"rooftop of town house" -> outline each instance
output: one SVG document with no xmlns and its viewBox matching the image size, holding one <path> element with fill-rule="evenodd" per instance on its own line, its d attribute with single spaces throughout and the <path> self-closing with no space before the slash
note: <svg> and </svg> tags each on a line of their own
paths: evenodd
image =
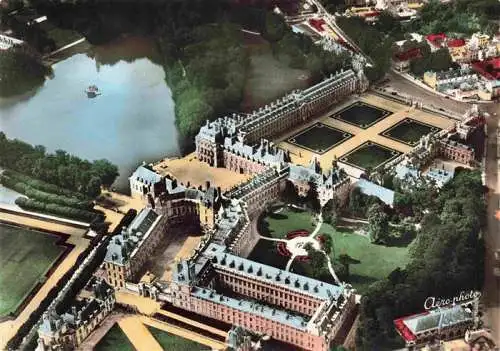
<svg viewBox="0 0 500 351">
<path fill-rule="evenodd" d="M 431 74 L 435 73 L 436 77 L 436 79 L 441 80 L 457 78 L 467 76 L 475 75 L 475 73 L 466 67 L 465 69 L 451 69 L 446 71 L 432 72 L 426 72 L 427 75 L 427 73 L 431 73 Z"/>
<path fill-rule="evenodd" d="M 460 39 L 456 38 L 458 39 L 452 39 L 448 40 L 447 45 L 447 47 L 452 48 L 465 46 L 466 45 L 466 41 L 464 39 Z"/>
<path fill-rule="evenodd" d="M 249 277 L 276 285 L 285 287 L 290 290 L 324 300 L 338 300 L 344 291 L 344 287 L 323 282 L 297 274 L 285 271 L 266 265 L 256 262 L 225 252 L 225 247 L 217 244 L 212 243 L 207 246 L 203 253 L 204 256 L 209 258 L 215 267 L 226 270 L 231 270 L 235 272 Z"/>
<path fill-rule="evenodd" d="M 206 288 L 198 287 L 194 287 L 191 292 L 191 295 L 201 299 L 207 300 L 219 304 L 244 312 L 257 315 L 262 318 L 270 319 L 303 331 L 307 329 L 308 320 L 302 316 L 297 315 L 287 311 L 259 304 L 258 302 L 232 298 Z"/>
<path fill-rule="evenodd" d="M 377 197 L 386 204 L 392 207 L 394 203 L 395 191 L 391 190 L 365 179 L 359 179 L 354 185 L 359 188 L 363 194 Z"/>
<path fill-rule="evenodd" d="M 431 43 L 434 47 L 441 47 L 443 43 L 446 39 L 447 38 L 446 34 L 442 33 L 439 33 L 435 34 L 430 34 L 425 37 L 427 41 Z"/>
<path fill-rule="evenodd" d="M 473 312 L 469 309 L 465 308 L 461 305 L 456 305 L 452 307 L 437 309 L 428 313 L 403 318 L 402 320 L 406 327 L 415 335 L 438 328 L 444 328 L 452 326 L 456 324 L 468 321 L 472 321 L 473 317 Z"/>
<path fill-rule="evenodd" d="M 162 177 L 157 173 L 149 166 L 145 164 L 143 164 L 136 169 L 129 178 L 130 179 L 139 181 L 147 185 L 153 185 L 161 181 Z"/>
<path fill-rule="evenodd" d="M 479 74 L 488 80 L 500 80 L 500 57 L 496 57 L 491 59 L 473 63 L 472 68 Z"/>
<path fill-rule="evenodd" d="M 150 208 L 144 208 L 134 219 L 128 228 L 123 228 L 121 233 L 112 237 L 108 245 L 105 260 L 106 261 L 124 265 L 135 252 L 137 248 L 141 246 L 149 235 L 149 234 L 159 220 L 161 216 L 152 209 Z"/>
</svg>

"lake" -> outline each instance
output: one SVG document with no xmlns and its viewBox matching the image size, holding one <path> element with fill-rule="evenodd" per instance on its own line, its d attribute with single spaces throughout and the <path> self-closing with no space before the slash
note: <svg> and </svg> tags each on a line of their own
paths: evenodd
<svg viewBox="0 0 500 351">
<path fill-rule="evenodd" d="M 32 144 L 44 145 L 51 152 L 57 149 L 62 149 L 79 157 L 91 160 L 105 158 L 117 165 L 120 171 L 120 175 L 115 184 L 120 191 L 128 190 L 128 177 L 136 166 L 143 161 L 147 162 L 169 156 L 178 156 L 180 152 L 178 137 L 175 125 L 174 105 L 170 90 L 165 81 L 165 72 L 159 63 L 159 58 L 153 41 L 147 38 L 129 37 L 101 46 L 94 46 L 88 52 L 76 54 L 52 66 L 54 76 L 46 81 L 43 86 L 25 95 L 0 100 L 0 130 L 4 131 L 9 138 L 17 138 Z M 91 99 L 86 96 L 85 90 L 90 84 L 95 84 L 103 94 Z"/>
</svg>

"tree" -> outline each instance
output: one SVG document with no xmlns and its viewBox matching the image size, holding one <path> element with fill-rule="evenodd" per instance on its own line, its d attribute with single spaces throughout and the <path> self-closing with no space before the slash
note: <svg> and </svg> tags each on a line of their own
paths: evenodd
<svg viewBox="0 0 500 351">
<path fill-rule="evenodd" d="M 380 206 L 374 203 L 368 210 L 368 215 L 370 240 L 374 243 L 382 243 L 386 240 L 388 235 L 389 225 L 388 217 Z"/>
<path fill-rule="evenodd" d="M 9 96 L 23 93 L 39 85 L 43 84 L 46 75 L 50 73 L 51 69 L 43 64 L 40 56 L 28 47 L 24 46 L 14 46 L 8 49 L 0 51 L 0 96 Z"/>
<path fill-rule="evenodd" d="M 314 278 L 318 278 L 322 275 L 325 270 L 326 264 L 327 264 L 325 255 L 320 251 L 314 249 L 310 243 L 309 243 L 304 246 L 304 248 L 308 254 L 310 267 L 311 267 L 313 276 Z"/>
<path fill-rule="evenodd" d="M 327 223 L 333 226 L 336 226 L 340 216 L 341 206 L 339 198 L 335 195 L 332 199 L 328 200 L 328 201 L 324 206 L 322 210 L 323 220 Z"/>
<path fill-rule="evenodd" d="M 95 176 L 93 176 L 89 181 L 86 188 L 86 193 L 90 198 L 94 198 L 98 196 L 100 194 L 101 190 L 101 182 L 99 178 Z"/>
<path fill-rule="evenodd" d="M 104 187 L 109 187 L 114 182 L 116 178 L 119 174 L 117 166 L 111 163 L 105 159 L 100 159 L 102 160 L 97 160 L 93 162 L 92 167 L 92 172 L 100 178 L 101 182 Z"/>
<path fill-rule="evenodd" d="M 271 42 L 275 42 L 281 40 L 287 30 L 287 26 L 282 16 L 279 15 L 272 12 L 266 13 L 265 26 L 265 30 L 263 35 L 267 40 Z"/>
<path fill-rule="evenodd" d="M 309 185 L 309 189 L 306 196 L 306 202 L 311 210 L 316 213 L 319 213 L 321 210 L 321 206 L 319 200 L 319 196 L 317 190 L 317 186 L 315 182 L 310 180 Z"/>
<path fill-rule="evenodd" d="M 350 273 L 349 268 L 351 264 L 355 264 L 360 263 L 360 261 L 353 258 L 347 254 L 343 253 L 338 256 L 338 260 L 340 264 L 344 267 L 345 275 L 345 279 L 349 279 Z"/>
</svg>

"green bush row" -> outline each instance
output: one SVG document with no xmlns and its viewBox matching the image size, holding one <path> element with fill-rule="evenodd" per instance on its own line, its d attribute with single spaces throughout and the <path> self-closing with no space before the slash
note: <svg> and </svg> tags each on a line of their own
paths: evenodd
<svg viewBox="0 0 500 351">
<path fill-rule="evenodd" d="M 71 191 L 46 182 L 20 173 L 12 170 L 4 170 L 3 175 L 8 177 L 18 182 L 21 182 L 33 188 L 44 192 L 78 198 L 84 201 L 85 197 L 82 194 Z"/>
<path fill-rule="evenodd" d="M 78 209 L 66 206 L 62 206 L 57 204 L 47 203 L 23 197 L 18 197 L 14 202 L 23 209 L 28 210 L 61 216 L 61 217 L 65 217 L 70 219 L 79 220 L 87 222 L 91 222 L 101 215 L 97 212 Z"/>
<path fill-rule="evenodd" d="M 93 203 L 90 201 L 83 201 L 77 198 L 67 197 L 62 195 L 58 195 L 38 190 L 26 184 L 5 176 L 0 176 L 0 182 L 5 185 L 5 186 L 25 195 L 31 199 L 39 201 L 44 203 L 51 204 L 56 204 L 73 208 L 85 210 L 91 210 L 93 207 Z"/>
</svg>

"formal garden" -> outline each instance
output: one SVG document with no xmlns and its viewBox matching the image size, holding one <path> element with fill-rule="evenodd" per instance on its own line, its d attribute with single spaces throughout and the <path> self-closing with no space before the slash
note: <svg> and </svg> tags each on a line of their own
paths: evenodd
<svg viewBox="0 0 500 351">
<path fill-rule="evenodd" d="M 410 118 L 406 118 L 393 126 L 383 132 L 382 131 L 382 135 L 389 138 L 409 145 L 414 146 L 418 143 L 421 137 L 430 133 L 434 133 L 439 132 L 440 128 L 421 122 L 415 120 Z"/>
<path fill-rule="evenodd" d="M 153 327 L 147 325 L 147 328 L 149 331 L 164 350 L 187 351 L 194 351 L 209 350 L 210 348 L 190 340 L 174 335 Z"/>
<path fill-rule="evenodd" d="M 358 101 L 346 107 L 340 111 L 335 113 L 331 117 L 353 125 L 360 128 L 366 129 L 370 127 L 392 114 L 391 112 L 375 106 L 370 105 L 360 101 Z"/>
<path fill-rule="evenodd" d="M 15 314 L 17 310 L 38 284 L 42 284 L 46 279 L 47 273 L 53 268 L 57 261 L 65 251 L 66 247 L 57 244 L 61 237 L 42 232 L 4 224 L 0 224 L 0 318 L 11 314 Z"/>
<path fill-rule="evenodd" d="M 403 244 L 390 246 L 375 243 L 366 231 L 367 223 L 351 223 L 340 221 L 335 227 L 325 222 L 319 224 L 317 216 L 307 210 L 303 210 L 289 206 L 272 206 L 269 211 L 263 214 L 259 220 L 259 229 L 262 236 L 250 255 L 249 259 L 334 284 L 336 279 L 332 274 L 328 265 L 328 257 L 336 276 L 341 280 L 351 283 L 362 295 L 372 283 L 384 278 L 397 268 L 404 268 L 408 260 L 408 245 L 411 240 Z"/>
<path fill-rule="evenodd" d="M 352 134 L 340 130 L 322 123 L 317 123 L 298 133 L 287 140 L 288 142 L 318 154 L 322 154 L 328 151 L 337 145 L 352 137 Z"/>
<path fill-rule="evenodd" d="M 112 327 L 106 334 L 99 342 L 94 349 L 96 351 L 135 351 L 135 349 L 130 341 L 126 335 L 122 330 L 116 322 Z"/>
<path fill-rule="evenodd" d="M 373 170 L 380 166 L 401 155 L 401 152 L 389 148 L 370 141 L 368 141 L 341 157 L 340 161 L 362 169 L 369 169 Z"/>
</svg>

